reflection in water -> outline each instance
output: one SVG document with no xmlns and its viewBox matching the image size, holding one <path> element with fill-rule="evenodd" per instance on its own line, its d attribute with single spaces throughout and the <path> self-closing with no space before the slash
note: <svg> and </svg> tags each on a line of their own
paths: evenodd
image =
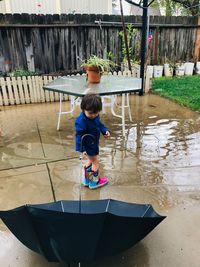
<svg viewBox="0 0 200 267">
<path fill-rule="evenodd" d="M 180 192 L 184 192 L 189 197 L 191 202 L 195 199 L 197 194 L 195 191 L 199 189 L 200 167 L 200 123 L 198 119 L 183 118 L 169 119 L 162 119 L 157 116 L 150 116 L 146 119 L 141 120 L 140 115 L 135 124 L 131 124 L 127 132 L 127 139 L 124 141 L 117 131 L 115 131 L 116 140 L 109 141 L 109 145 L 110 151 L 106 151 L 102 146 L 103 154 L 102 163 L 106 173 L 111 179 L 111 184 L 115 186 L 133 186 L 132 192 L 136 186 L 142 186 L 146 196 L 148 195 L 152 202 L 156 201 L 160 207 L 167 207 L 178 204 L 181 198 Z M 112 196 L 117 196 L 117 192 L 115 188 L 116 192 L 112 192 Z"/>
<path fill-rule="evenodd" d="M 147 124 L 146 126 L 140 124 L 134 125 L 129 129 L 129 133 L 127 139 L 127 144 L 126 148 L 135 154 L 138 148 L 139 150 L 139 160 L 142 160 L 145 165 L 152 163 L 157 163 L 161 166 L 175 167 L 200 165 L 200 159 L 198 156 L 200 152 L 200 131 L 192 132 L 199 128 L 198 126 L 194 127 L 194 122 L 189 120 L 188 121 L 174 120 L 159 120 L 155 122 Z"/>
</svg>

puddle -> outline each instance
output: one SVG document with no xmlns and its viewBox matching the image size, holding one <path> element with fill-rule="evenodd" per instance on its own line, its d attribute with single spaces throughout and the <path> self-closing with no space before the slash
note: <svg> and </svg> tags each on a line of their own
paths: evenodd
<svg viewBox="0 0 200 267">
<path fill-rule="evenodd" d="M 177 203 L 182 191 L 187 197 L 187 201 L 197 201 L 196 192 L 191 193 L 200 186 L 200 156 L 200 115 L 160 97 L 151 95 L 146 95 L 143 97 L 135 96 L 131 97 L 132 116 L 133 122 L 126 121 L 126 139 L 122 137 L 121 123 L 120 119 L 111 116 L 108 109 L 106 115 L 102 114 L 102 121 L 111 129 L 111 135 L 110 139 L 106 140 L 102 138 L 101 143 L 100 154 L 102 173 L 109 177 L 111 187 L 140 187 L 144 194 L 148 196 L 147 201 L 152 202 L 156 198 L 159 206 L 166 207 Z M 58 103 L 41 105 L 29 105 L 18 107 L 8 107 L 3 110 L 1 114 L 3 120 L 2 124 L 4 135 L 0 146 L 1 159 L 0 168 L 3 169 L 47 162 L 50 161 L 78 157 L 74 150 L 74 118 L 67 116 L 63 116 L 61 122 L 61 131 L 56 131 Z M 61 172 L 55 165 L 55 170 L 52 171 L 52 175 L 58 177 L 61 182 L 67 170 L 66 167 Z M 77 179 L 76 171 L 73 171 L 71 180 L 76 183 Z M 79 114 L 79 110 L 77 109 L 74 116 L 75 117 Z M 107 196 L 112 197 L 111 189 Z M 126 194 L 124 189 L 122 194 Z"/>
</svg>

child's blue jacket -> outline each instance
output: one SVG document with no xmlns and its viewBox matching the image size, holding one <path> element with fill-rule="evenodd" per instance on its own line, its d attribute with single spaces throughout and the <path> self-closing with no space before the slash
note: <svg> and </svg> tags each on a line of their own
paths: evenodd
<svg viewBox="0 0 200 267">
<path fill-rule="evenodd" d="M 109 132 L 108 128 L 105 127 L 103 123 L 101 123 L 99 115 L 93 119 L 87 118 L 84 112 L 81 112 L 75 123 L 76 135 L 76 151 L 82 152 L 86 151 L 89 156 L 99 155 L 99 144 L 100 134 L 101 132 L 104 136 L 108 130 Z M 81 147 L 81 139 L 84 134 L 89 134 L 93 136 L 94 138 L 89 137 L 91 136 L 87 136 L 83 139 Z"/>
</svg>

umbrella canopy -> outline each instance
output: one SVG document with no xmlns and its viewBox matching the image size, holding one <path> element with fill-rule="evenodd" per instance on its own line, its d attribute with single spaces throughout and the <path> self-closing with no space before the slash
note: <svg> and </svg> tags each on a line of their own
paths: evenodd
<svg viewBox="0 0 200 267">
<path fill-rule="evenodd" d="M 155 212 L 151 205 L 133 204 L 109 199 L 107 200 L 77 201 L 61 201 L 52 203 L 35 205 L 26 205 L 7 211 L 0 211 L 0 217 L 15 236 L 25 245 L 32 250 L 44 256 L 48 261 L 57 262 L 87 262 L 124 251 L 132 246 L 142 239 L 160 223 L 165 217 L 160 215 Z"/>
</svg>

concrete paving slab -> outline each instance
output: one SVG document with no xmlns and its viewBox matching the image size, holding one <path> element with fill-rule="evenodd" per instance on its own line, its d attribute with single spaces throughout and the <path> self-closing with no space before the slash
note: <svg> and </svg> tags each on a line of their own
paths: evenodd
<svg viewBox="0 0 200 267">
<path fill-rule="evenodd" d="M 10 232 L 2 230 L 0 230 L 0 249 L 1 247 L 0 254 L 0 266 L 5 267 L 58 267 L 62 267 L 67 266 L 62 264 L 54 263 L 50 263 L 46 261 L 47 260 L 43 257 L 35 253 L 27 248 L 16 239 Z"/>
<path fill-rule="evenodd" d="M 53 201 L 53 198 L 51 186 L 47 169 L 45 165 L 38 165 L 36 166 L 26 167 L 15 169 L 0 171 L 0 209 L 3 210 L 11 209 L 17 206 L 28 204 L 35 204 L 49 202 Z"/>
<path fill-rule="evenodd" d="M 66 122 L 66 129 L 70 129 L 70 134 L 68 135 L 64 132 L 56 130 L 57 112 L 58 104 L 50 104 L 32 105 L 24 105 L 24 106 L 4 108 L 1 112 L 2 123 L 1 121 L 3 135 L 0 141 L 0 157 L 1 155 L 0 170 L 22 166 L 33 165 L 39 163 L 61 159 L 75 157 L 74 144 L 74 135 L 72 131 L 74 127 L 74 120 L 69 116 L 62 121 Z"/>
<path fill-rule="evenodd" d="M 53 186 L 56 200 L 65 200 L 63 199 L 72 200 L 78 200 L 79 198 L 80 186 L 80 172 L 82 172 L 81 166 L 80 165 L 80 161 L 77 156 L 77 158 L 76 159 L 66 160 L 57 162 L 49 163 L 48 164 L 52 181 Z"/>
<path fill-rule="evenodd" d="M 25 166 L 38 163 L 43 161 L 43 153 L 38 132 L 36 123 L 32 113 L 30 109 L 24 110 L 24 107 L 19 108 L 11 107 L 5 111 L 1 111 L 2 119 L 2 126 L 3 135 L 0 139 L 1 139 L 0 154 L 1 155 L 0 170 L 15 167 L 21 166 Z"/>
<path fill-rule="evenodd" d="M 62 122 L 60 131 L 57 131 L 56 126 L 57 128 L 58 110 L 58 103 L 49 104 L 45 105 L 41 105 L 36 109 L 35 114 L 38 126 L 38 130 L 39 130 L 44 152 L 46 158 L 59 159 L 63 159 L 76 156 L 75 148 L 74 136 L 75 138 L 74 129 L 74 116 L 69 115 L 62 116 Z M 69 109 L 69 102 L 65 102 L 62 108 Z M 78 112 L 77 114 L 75 116 L 77 116 Z"/>
</svg>

